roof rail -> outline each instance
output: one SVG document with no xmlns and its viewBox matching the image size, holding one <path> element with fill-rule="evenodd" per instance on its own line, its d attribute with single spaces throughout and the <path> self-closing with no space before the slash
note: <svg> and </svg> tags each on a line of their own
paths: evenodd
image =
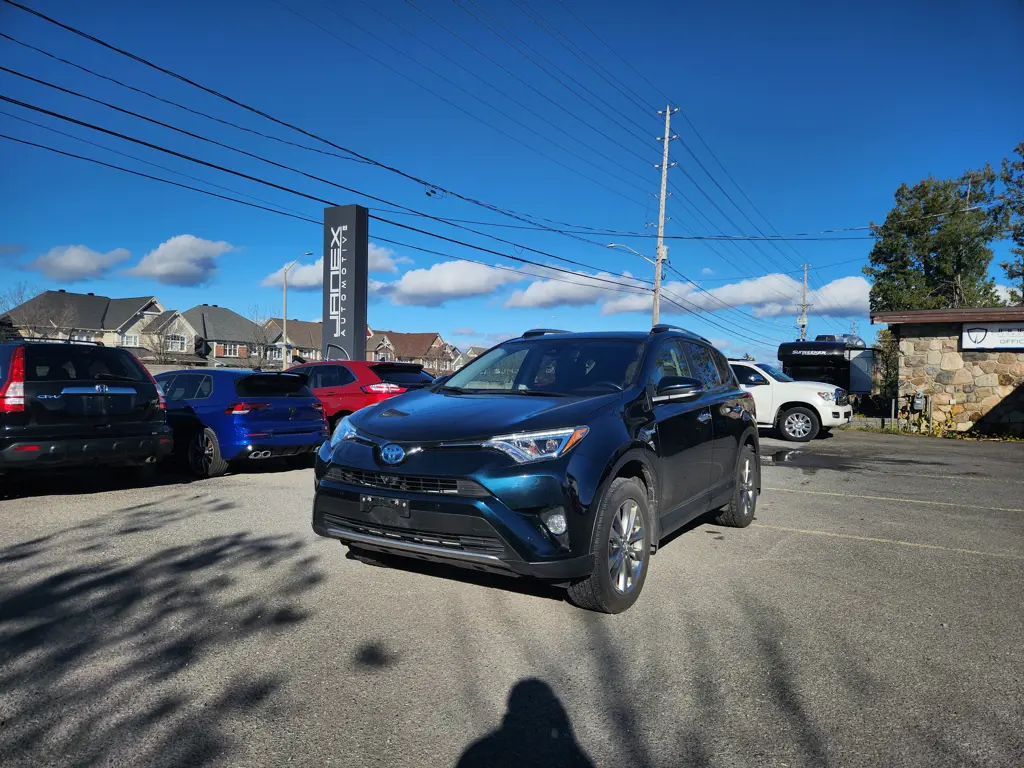
<svg viewBox="0 0 1024 768">
<path fill-rule="evenodd" d="M 38 337 L 23 337 L 10 339 L 11 341 L 30 342 L 57 342 L 69 344 L 90 344 L 98 346 L 105 346 L 102 341 L 72 339 L 71 337 L 65 338 L 40 336 Z"/>
<path fill-rule="evenodd" d="M 523 333 L 521 338 L 532 338 L 542 336 L 549 334 L 564 334 L 571 333 L 571 331 L 557 329 L 543 328 L 538 328 L 530 330 Z"/>
<path fill-rule="evenodd" d="M 666 324 L 660 323 L 652 326 L 650 333 L 653 334 L 662 333 L 671 330 L 686 331 L 682 327 Z"/>
</svg>

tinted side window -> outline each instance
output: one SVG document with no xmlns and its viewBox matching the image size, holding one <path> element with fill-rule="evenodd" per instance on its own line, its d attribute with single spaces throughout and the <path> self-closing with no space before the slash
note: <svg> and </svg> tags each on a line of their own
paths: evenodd
<svg viewBox="0 0 1024 768">
<path fill-rule="evenodd" d="M 165 397 L 168 402 L 173 402 L 191 399 L 195 399 L 202 377 L 196 374 L 179 374 L 173 378 L 173 381 L 165 385 Z"/>
<path fill-rule="evenodd" d="M 704 345 L 692 342 L 683 342 L 689 356 L 694 374 L 704 385 L 708 389 L 718 388 L 722 382 L 712 350 Z"/>
<path fill-rule="evenodd" d="M 719 372 L 720 378 L 724 384 L 731 386 L 735 386 L 733 373 L 726 358 L 717 349 L 712 349 L 712 353 L 716 363 Z"/>
<path fill-rule="evenodd" d="M 55 343 L 29 345 L 25 347 L 25 369 L 26 381 L 63 381 L 67 380 L 148 382 L 148 377 L 141 365 L 129 353 L 114 348 Z"/>
<path fill-rule="evenodd" d="M 211 376 L 207 375 L 201 377 L 195 398 L 198 399 L 206 399 L 212 394 L 213 388 L 213 380 Z"/>
<path fill-rule="evenodd" d="M 664 376 L 692 377 L 691 369 L 678 342 L 674 341 L 668 341 L 659 349 L 652 374 L 652 382 L 656 386 Z"/>
</svg>

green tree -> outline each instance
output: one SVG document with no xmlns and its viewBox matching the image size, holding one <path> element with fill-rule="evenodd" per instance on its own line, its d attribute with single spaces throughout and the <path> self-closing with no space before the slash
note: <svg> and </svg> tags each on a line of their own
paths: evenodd
<svg viewBox="0 0 1024 768">
<path fill-rule="evenodd" d="M 874 359 L 875 377 L 879 387 L 880 394 L 886 399 L 891 399 L 898 396 L 899 384 L 899 342 L 891 330 L 882 329 L 877 332 L 874 346 L 877 351 Z"/>
<path fill-rule="evenodd" d="M 872 311 L 996 306 L 1001 305 L 994 282 L 987 274 L 994 255 L 990 245 L 1003 233 L 1004 221 L 998 206 L 990 210 L 997 197 L 995 188 L 997 175 L 990 165 L 958 178 L 944 180 L 930 177 L 911 187 L 903 183 L 895 194 L 895 205 L 881 225 L 872 225 L 872 233 L 878 238 L 870 254 L 870 264 L 862 270 L 872 281 L 870 307 Z"/>
<path fill-rule="evenodd" d="M 1000 264 L 1010 282 L 1010 304 L 1024 306 L 1024 141 L 1015 148 L 1017 160 L 1003 159 L 1000 177 L 1005 187 L 1004 197 L 1005 215 L 1008 227 L 1008 233 L 1014 244 L 1010 249 L 1011 259 Z"/>
</svg>

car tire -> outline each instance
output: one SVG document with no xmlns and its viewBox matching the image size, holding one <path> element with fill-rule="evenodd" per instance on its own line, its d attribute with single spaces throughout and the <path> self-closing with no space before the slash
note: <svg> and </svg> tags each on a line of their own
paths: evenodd
<svg viewBox="0 0 1024 768">
<path fill-rule="evenodd" d="M 744 445 L 740 452 L 736 470 L 736 480 L 733 495 L 729 503 L 720 509 L 714 520 L 715 524 L 728 527 L 743 528 L 749 526 L 755 516 L 758 491 L 759 467 L 756 453 L 750 445 Z"/>
<path fill-rule="evenodd" d="M 227 470 L 229 465 L 221 456 L 217 436 L 211 428 L 203 428 L 192 436 L 188 446 L 188 465 L 192 473 L 198 477 L 210 478 L 224 474 Z"/>
<path fill-rule="evenodd" d="M 595 566 L 590 576 L 569 586 L 568 591 L 571 601 L 580 608 L 594 611 L 614 614 L 627 610 L 636 602 L 644 585 L 650 559 L 652 522 L 646 489 L 635 478 L 615 478 L 605 493 L 598 508 L 591 547 Z"/>
<path fill-rule="evenodd" d="M 779 417 L 778 430 L 784 439 L 796 442 L 808 442 L 814 439 L 820 430 L 820 420 L 814 411 L 806 407 L 798 406 L 787 410 Z"/>
</svg>

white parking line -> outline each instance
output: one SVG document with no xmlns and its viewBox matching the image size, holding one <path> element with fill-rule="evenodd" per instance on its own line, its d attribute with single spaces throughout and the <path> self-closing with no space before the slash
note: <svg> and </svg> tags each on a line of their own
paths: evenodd
<svg viewBox="0 0 1024 768">
<path fill-rule="evenodd" d="M 845 498 L 856 498 L 870 500 L 890 501 L 957 508 L 976 509 L 993 511 L 1016 512 L 1024 512 L 1024 509 L 1016 508 L 1005 508 L 982 506 L 959 503 L 904 498 L 898 497 L 888 497 L 808 490 L 804 489 L 794 489 L 765 487 L 761 490 L 777 492 L 796 493 Z"/>
<path fill-rule="evenodd" d="M 922 549 L 938 550 L 952 553 L 965 554 L 1016 560 L 1024 560 L 1024 557 L 1012 554 L 996 553 L 948 547 L 937 545 L 874 537 L 868 537 L 832 532 L 794 528 L 760 523 L 754 523 L 752 527 L 809 535 L 844 539 L 864 542 L 897 545 Z"/>
</svg>

